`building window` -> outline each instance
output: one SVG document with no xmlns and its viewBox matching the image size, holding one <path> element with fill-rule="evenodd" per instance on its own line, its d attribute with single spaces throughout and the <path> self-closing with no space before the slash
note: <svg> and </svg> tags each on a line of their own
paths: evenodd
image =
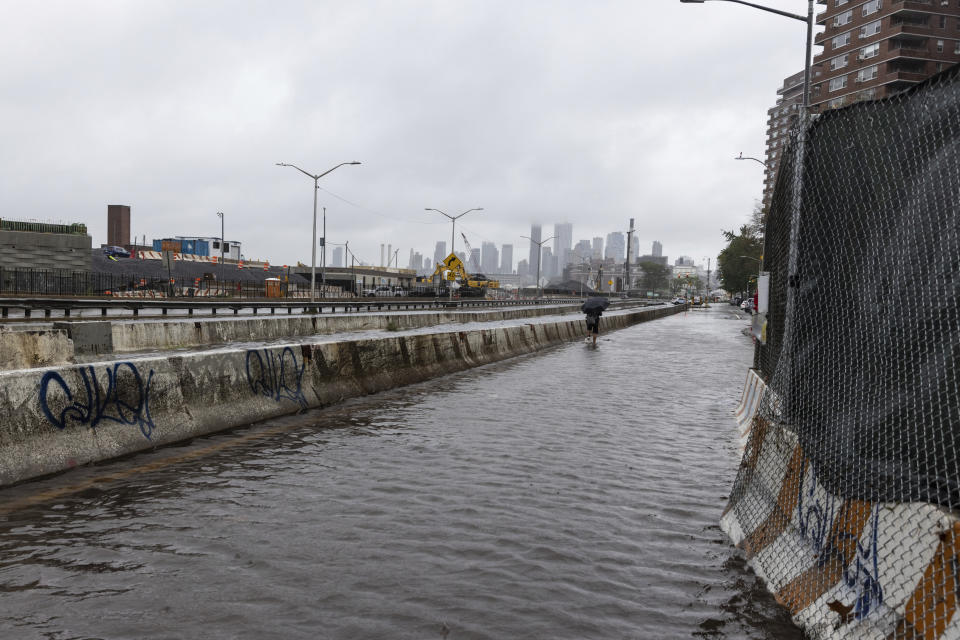
<svg viewBox="0 0 960 640">
<path fill-rule="evenodd" d="M 832 38 L 832 48 L 835 49 L 845 46 L 850 43 L 851 32 L 847 32 Z"/>
<path fill-rule="evenodd" d="M 834 17 L 833 26 L 840 26 L 848 24 L 852 21 L 852 9 L 839 14 Z"/>
<path fill-rule="evenodd" d="M 877 77 L 878 73 L 878 65 L 873 65 L 857 71 L 856 82 L 863 82 L 871 80 Z"/>
<path fill-rule="evenodd" d="M 845 54 L 840 56 L 835 57 L 830 60 L 830 69 L 834 70 L 846 67 L 848 64 L 849 58 L 849 54 Z"/>
<path fill-rule="evenodd" d="M 937 40 L 936 43 L 937 52 L 941 52 L 942 53 L 944 49 L 944 41 L 942 40 Z"/>
<path fill-rule="evenodd" d="M 877 12 L 882 6 L 882 0 L 871 0 L 862 6 L 862 15 L 867 16 Z"/>
<path fill-rule="evenodd" d="M 876 20 L 865 25 L 860 28 L 859 38 L 866 38 L 876 34 L 880 32 L 881 28 L 881 20 Z"/>
<path fill-rule="evenodd" d="M 940 17 L 939 15 L 940 28 L 946 28 L 946 16 L 942 15 Z"/>
<path fill-rule="evenodd" d="M 878 42 L 865 47 L 861 49 L 859 60 L 868 59 L 879 55 L 880 46 Z"/>
<path fill-rule="evenodd" d="M 834 5 L 838 7 L 844 5 L 850 0 L 836 0 Z"/>
<path fill-rule="evenodd" d="M 847 85 L 847 76 L 843 75 L 835 78 L 830 79 L 829 84 L 829 91 L 836 91 L 845 88 Z"/>
<path fill-rule="evenodd" d="M 960 40 L 959 40 L 955 42 L 955 46 L 954 53 L 956 54 L 960 54 Z"/>
<path fill-rule="evenodd" d="M 220 245 L 219 241 L 214 241 L 212 244 L 212 248 L 217 249 L 221 248 L 220 247 Z"/>
<path fill-rule="evenodd" d="M 834 99 L 829 102 L 829 107 L 827 108 L 833 109 L 837 108 L 842 107 L 844 103 L 844 97 L 840 97 Z"/>
</svg>

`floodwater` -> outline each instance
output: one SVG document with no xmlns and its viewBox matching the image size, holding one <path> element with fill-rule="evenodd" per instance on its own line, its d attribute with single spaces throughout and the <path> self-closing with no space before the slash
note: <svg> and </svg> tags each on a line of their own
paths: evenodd
<svg viewBox="0 0 960 640">
<path fill-rule="evenodd" d="M 0 491 L 0 639 L 304 638 L 571 639 L 596 638 L 801 638 L 716 525 L 737 470 L 738 453 L 732 416 L 751 357 L 750 341 L 740 333 L 746 322 L 725 304 L 708 311 L 684 313 L 602 336 L 597 349 L 579 342 L 437 380 L 249 427 Z"/>
</svg>

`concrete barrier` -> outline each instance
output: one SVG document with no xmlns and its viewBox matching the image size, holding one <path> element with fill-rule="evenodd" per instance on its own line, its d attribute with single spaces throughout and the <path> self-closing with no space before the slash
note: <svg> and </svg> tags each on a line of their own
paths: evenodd
<svg viewBox="0 0 960 640">
<path fill-rule="evenodd" d="M 741 450 L 746 446 L 751 428 L 760 406 L 760 399 L 766 388 L 766 384 L 755 369 L 749 369 L 740 402 L 734 413 L 737 424 Z"/>
<path fill-rule="evenodd" d="M 56 329 L 50 330 L 10 330 L 6 328 L 0 328 L 0 370 L 19 369 L 67 364 L 73 362 L 74 352 L 73 344 L 65 331 Z"/>
<path fill-rule="evenodd" d="M 896 504 L 848 500 L 826 491 L 794 435 L 787 427 L 753 416 L 737 484 L 720 522 L 722 528 L 745 553 L 748 563 L 811 638 L 960 638 L 960 616 L 955 615 L 960 601 L 960 522 L 955 515 L 927 503 Z M 740 416 L 746 416 L 751 402 L 746 389 Z M 748 389 L 757 384 L 748 377 Z"/>
<path fill-rule="evenodd" d="M 586 332 L 582 314 L 575 319 L 470 331 L 406 335 L 387 335 L 381 338 L 318 344 L 290 344 L 250 348 L 224 348 L 192 353 L 101 362 L 84 365 L 0 372 L 0 486 L 11 483 L 257 421 L 335 403 L 346 398 L 368 394 L 550 347 L 569 340 L 583 339 Z M 683 311 L 684 307 L 660 307 L 604 315 L 604 331 L 613 330 Z"/>
</svg>

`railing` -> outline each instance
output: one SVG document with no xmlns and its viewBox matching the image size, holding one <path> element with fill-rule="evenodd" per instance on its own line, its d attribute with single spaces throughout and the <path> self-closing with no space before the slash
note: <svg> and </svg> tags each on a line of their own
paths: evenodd
<svg viewBox="0 0 960 640">
<path fill-rule="evenodd" d="M 220 312 L 232 312 L 234 316 L 242 313 L 256 315 L 266 310 L 271 315 L 284 310 L 290 315 L 297 311 L 304 313 L 345 313 L 439 309 L 466 309 L 563 304 L 580 304 L 581 298 L 557 298 L 506 300 L 463 299 L 452 301 L 434 298 L 386 298 L 369 300 L 353 299 L 321 300 L 312 303 L 308 300 L 292 300 L 272 299 L 233 301 L 198 300 L 102 299 L 33 298 L 0 297 L 0 319 L 11 320 L 11 310 L 22 311 L 23 319 L 32 319 L 35 313 L 42 313 L 44 318 L 68 318 L 97 316 L 114 318 L 126 316 L 140 317 L 141 313 L 164 317 L 174 310 L 191 318 L 198 313 L 215 316 Z"/>
</svg>

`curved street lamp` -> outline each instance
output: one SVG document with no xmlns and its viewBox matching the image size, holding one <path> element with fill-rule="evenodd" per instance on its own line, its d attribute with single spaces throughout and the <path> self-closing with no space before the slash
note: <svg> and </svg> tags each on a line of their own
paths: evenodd
<svg viewBox="0 0 960 640">
<path fill-rule="evenodd" d="M 311 265 L 311 304 L 315 303 L 315 274 L 316 252 L 316 231 L 317 209 L 317 191 L 319 188 L 318 183 L 319 179 L 342 166 L 349 165 L 360 165 L 360 161 L 353 161 L 349 162 L 343 162 L 320 174 L 312 174 L 295 165 L 286 163 L 276 163 L 276 166 L 291 167 L 313 179 L 315 184 L 313 210 L 312 254 Z M 323 226 L 323 236 L 324 246 L 322 272 L 322 281 L 324 285 L 324 293 L 323 297 L 325 297 L 325 246 L 326 242 L 325 223 L 325 209 L 324 207 Z"/>
<path fill-rule="evenodd" d="M 806 43 L 806 51 L 804 73 L 803 105 L 806 110 L 810 105 L 809 99 L 810 93 L 810 74 L 813 26 L 814 22 L 814 0 L 808 0 L 808 11 L 807 16 L 788 12 L 741 0 L 709 0 L 710 1 L 722 1 L 736 3 L 804 22 L 807 26 Z M 679 0 L 682 3 L 704 3 L 708 0 Z"/>
<path fill-rule="evenodd" d="M 742 151 L 738 156 L 733 159 L 738 160 L 752 160 L 759 163 L 765 167 L 768 167 L 767 163 L 757 158 L 753 157 L 743 156 Z"/>
</svg>

